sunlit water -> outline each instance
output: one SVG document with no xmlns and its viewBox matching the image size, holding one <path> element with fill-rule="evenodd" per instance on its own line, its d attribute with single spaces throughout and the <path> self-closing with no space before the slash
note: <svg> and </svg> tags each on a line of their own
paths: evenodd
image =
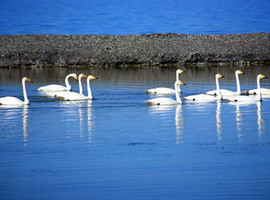
<svg viewBox="0 0 270 200">
<path fill-rule="evenodd" d="M 1 69 L 1 96 L 13 95 L 22 98 L 21 77 L 27 76 L 35 82 L 27 84 L 27 90 L 31 105 L 17 108 L 0 107 L 0 199 L 246 199 L 270 199 L 270 175 L 270 99 L 263 99 L 262 103 L 244 105 L 233 103 L 186 103 L 176 106 L 147 106 L 145 101 L 156 96 L 146 94 L 145 90 L 160 86 L 173 87 L 176 68 L 108 69 L 89 68 L 91 69 L 37 69 L 29 70 Z M 65 75 L 72 72 L 96 75 L 100 79 L 92 81 L 92 88 L 95 99 L 91 101 L 77 102 L 66 102 L 44 97 L 37 91 L 38 87 L 51 83 L 63 83 Z M 214 73 L 221 73 L 226 76 L 220 83 L 222 88 L 235 90 L 234 67 L 203 68 L 182 68 L 187 72 L 180 76 L 187 86 L 182 86 L 183 92 L 182 96 L 204 92 L 215 88 Z M 255 77 L 259 73 L 270 75 L 269 66 L 240 68 L 247 74 L 240 77 L 243 91 L 256 87 Z M 262 86 L 270 88 L 270 79 L 261 80 Z M 77 83 L 71 80 L 74 90 L 78 91 Z"/>
<path fill-rule="evenodd" d="M 270 32 L 270 4 L 269 0 L 228 0 L 224 1 L 208 0 L 165 0 L 134 0 L 130 1 L 126 0 L 116 0 L 112 1 L 108 0 L 82 0 L 78 1 L 66 0 L 18 0 L 14 1 L 8 0 L 2 0 L 0 3 L 0 35 L 27 34 L 134 34 L 157 33 L 174 33 L 197 34 L 222 34 L 241 33 Z"/>
</svg>

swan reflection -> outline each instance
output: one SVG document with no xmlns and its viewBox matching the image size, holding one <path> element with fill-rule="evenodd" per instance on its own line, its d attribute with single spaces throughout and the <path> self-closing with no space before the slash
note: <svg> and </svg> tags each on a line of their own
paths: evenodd
<svg viewBox="0 0 270 200">
<path fill-rule="evenodd" d="M 88 142 L 92 142 L 92 134 L 94 123 L 93 124 L 92 104 L 92 100 L 87 100 L 89 101 L 65 101 L 61 102 L 61 105 L 66 108 L 65 110 L 67 117 L 66 115 L 66 120 L 70 121 L 74 121 L 75 125 L 73 123 L 72 127 L 74 130 L 74 127 L 75 127 L 75 131 L 68 131 L 73 134 L 77 132 L 79 132 L 79 134 L 80 140 L 84 140 L 86 137 Z M 71 134 L 66 137 L 71 138 Z M 76 127 L 77 124 L 77 129 Z"/>
<path fill-rule="evenodd" d="M 168 118 L 168 120 L 175 109 L 174 115 L 173 113 L 175 119 L 176 137 L 176 144 L 180 144 L 184 143 L 184 137 L 183 139 L 184 133 L 184 122 L 183 109 L 183 105 L 177 104 L 179 105 L 167 105 L 159 106 L 155 105 L 149 106 L 149 109 L 150 113 L 159 115 L 165 119 Z"/>
<path fill-rule="evenodd" d="M 28 107 L 29 107 L 28 105 L 24 105 L 23 108 L 22 116 L 23 120 L 23 135 L 24 145 L 27 146 L 28 136 L 28 128 L 27 124 L 28 116 Z"/>
<path fill-rule="evenodd" d="M 79 129 L 80 139 L 83 140 L 83 126 L 84 112 L 83 114 L 84 110 L 84 102 L 78 102 L 78 108 L 79 124 Z"/>
<path fill-rule="evenodd" d="M 245 135 L 243 129 L 244 125 L 244 113 L 242 108 L 241 110 L 241 106 L 243 108 L 247 106 L 251 106 L 256 104 L 254 103 L 245 103 L 236 102 L 232 103 L 229 103 L 236 106 L 236 125 L 238 133 L 237 137 L 239 142 L 243 142 L 244 140 Z M 262 112 L 261 110 L 262 102 L 258 101 L 260 102 L 256 102 L 257 110 L 257 117 L 258 135 L 258 140 L 261 141 L 265 130 L 265 121 L 262 117 Z"/>
<path fill-rule="evenodd" d="M 220 142 L 222 139 L 222 125 L 221 110 L 221 103 L 219 100 L 217 103 L 216 115 L 216 119 L 217 133 L 217 138 Z"/>
<path fill-rule="evenodd" d="M 0 128 L 0 134 L 2 130 L 4 134 L 5 132 L 5 128 L 7 128 L 8 132 L 7 130 L 8 136 L 9 136 L 13 138 L 15 133 L 16 134 L 21 138 L 22 136 L 23 143 L 26 147 L 27 146 L 28 138 L 28 111 L 29 105 L 18 106 L 16 105 L 1 105 L 0 107 L 1 111 L 0 115 L 0 119 L 2 123 L 3 127 Z"/>
<path fill-rule="evenodd" d="M 79 111 L 79 115 L 80 129 L 80 137 L 82 141 L 85 137 L 87 137 L 87 141 L 90 143 L 93 142 L 92 139 L 92 135 L 94 123 L 93 122 L 92 105 L 92 100 L 89 100 L 85 102 L 80 102 L 78 107 Z M 87 130 L 86 132 L 85 126 L 87 126 Z"/>
<path fill-rule="evenodd" d="M 182 105 L 177 105 L 175 113 L 175 117 L 176 133 L 176 144 L 180 144 L 184 143 L 184 124 L 183 109 Z"/>
<path fill-rule="evenodd" d="M 88 130 L 88 142 L 91 143 L 92 141 L 92 135 L 94 124 L 93 120 L 92 105 L 92 100 L 88 100 L 87 105 L 87 114 Z"/>
<path fill-rule="evenodd" d="M 266 130 L 265 123 L 265 119 L 262 118 L 262 110 L 261 108 L 262 104 L 261 102 L 257 102 L 257 116 L 258 132 L 258 139 L 260 142 L 263 138 L 264 132 Z"/>
</svg>

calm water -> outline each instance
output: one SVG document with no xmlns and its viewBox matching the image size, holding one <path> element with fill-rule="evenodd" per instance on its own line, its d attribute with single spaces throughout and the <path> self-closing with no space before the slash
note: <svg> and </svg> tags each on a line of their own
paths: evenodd
<svg viewBox="0 0 270 200">
<path fill-rule="evenodd" d="M 19 108 L 0 108 L 0 199 L 151 199 L 270 199 L 270 99 L 264 99 L 262 103 L 245 105 L 223 103 L 186 103 L 176 106 L 148 106 L 143 102 L 154 97 L 145 93 L 146 89 L 161 86 L 173 87 L 175 69 L 154 68 L 136 69 L 37 69 L 29 70 L 1 69 L 1 96 L 14 95 L 22 98 L 20 79 L 26 75 L 35 82 L 26 86 L 31 105 Z M 63 83 L 64 76 L 71 72 L 92 74 L 100 78 L 92 82 L 92 90 L 96 99 L 91 102 L 65 102 L 43 97 L 37 90 L 39 86 L 51 83 Z M 234 67 L 218 68 L 184 68 L 186 72 L 180 76 L 187 85 L 183 87 L 183 95 L 201 93 L 215 88 L 214 73 L 221 72 L 226 78 L 220 82 L 222 88 L 235 90 Z M 270 74 L 269 65 L 241 69 L 247 73 L 240 78 L 243 90 L 255 88 L 255 78 L 258 73 Z M 264 87 L 270 88 L 270 80 L 266 79 L 261 81 Z M 70 81 L 76 92 L 78 88 L 76 81 Z"/>
<path fill-rule="evenodd" d="M 11 34 L 131 34 L 154 33 L 167 33 L 206 34 L 248 33 L 261 32 L 270 32 L 270 0 L 223 0 L 219 1 L 213 0 L 166 0 L 134 0 L 130 1 L 126 0 L 116 0 L 112 1 L 106 0 L 82 0 L 78 1 L 66 0 L 0 0 L 0 35 Z"/>
</svg>

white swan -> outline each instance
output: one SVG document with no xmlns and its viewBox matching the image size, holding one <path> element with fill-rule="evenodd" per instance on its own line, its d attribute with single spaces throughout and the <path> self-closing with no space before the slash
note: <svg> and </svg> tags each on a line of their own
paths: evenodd
<svg viewBox="0 0 270 200">
<path fill-rule="evenodd" d="M 177 92 L 173 93 L 176 95 L 176 101 L 170 98 L 167 98 L 163 97 L 151 99 L 145 102 L 152 105 L 169 105 L 182 104 L 182 99 L 181 101 L 180 95 L 179 88 L 180 90 L 180 85 L 184 85 L 184 83 L 182 81 L 178 80 L 179 81 L 175 81 L 175 91 Z"/>
<path fill-rule="evenodd" d="M 236 92 L 224 89 L 220 89 L 220 91 L 224 98 L 224 96 L 232 96 L 239 95 L 241 94 L 241 90 L 239 78 L 239 74 L 243 74 L 245 73 L 240 70 L 236 70 L 235 72 L 235 76 L 236 80 L 237 90 Z M 214 91 L 209 91 L 204 94 L 206 94 L 211 95 L 215 95 L 216 97 L 217 93 L 217 90 L 212 90 Z"/>
<path fill-rule="evenodd" d="M 146 91 L 147 93 L 152 94 L 175 94 L 175 90 L 171 88 L 159 87 L 158 88 L 150 89 Z M 182 73 L 184 73 L 184 70 L 178 69 L 176 71 L 176 81 L 180 80 L 179 79 L 179 75 Z M 178 90 L 181 94 L 181 90 L 182 89 Z"/>
<path fill-rule="evenodd" d="M 21 100 L 15 97 L 9 96 L 0 98 L 0 105 L 16 105 L 14 106 L 20 105 L 18 106 L 24 105 L 28 105 L 30 103 L 28 99 L 26 90 L 25 83 L 27 81 L 32 82 L 32 80 L 26 77 L 22 78 L 22 83 L 23 91 L 24 101 Z"/>
<path fill-rule="evenodd" d="M 56 92 L 61 91 L 70 91 L 72 89 L 70 84 L 69 83 L 68 79 L 71 77 L 75 78 L 77 81 L 77 75 L 74 73 L 67 75 L 65 79 L 65 83 L 67 85 L 65 86 L 54 84 L 49 85 L 40 87 L 39 89 L 38 87 L 38 91 Z"/>
<path fill-rule="evenodd" d="M 223 98 L 223 97 L 220 91 L 219 82 L 219 78 L 223 78 L 224 76 L 220 74 L 216 74 L 215 78 L 216 80 L 217 95 L 216 96 L 204 94 L 192 95 L 184 97 L 185 100 L 190 101 L 209 102 L 218 100 L 222 100 Z"/>
<path fill-rule="evenodd" d="M 93 75 L 89 75 L 87 78 L 87 88 L 88 94 L 87 98 L 90 100 L 94 99 L 93 98 L 92 92 L 90 84 L 90 80 L 98 79 L 94 76 Z"/>
<path fill-rule="evenodd" d="M 75 92 L 71 92 L 61 93 L 61 94 L 56 97 L 58 97 L 62 98 L 67 101 L 73 101 L 86 100 L 90 99 L 89 100 L 93 99 L 92 93 L 90 85 L 90 80 L 92 80 L 97 79 L 97 78 L 91 75 L 87 76 L 83 74 L 80 74 L 79 77 L 79 85 L 80 91 L 79 93 Z M 81 79 L 83 77 L 87 77 L 87 86 L 88 96 L 86 96 L 84 95 L 82 90 Z"/>
<path fill-rule="evenodd" d="M 80 74 L 78 77 L 79 90 L 79 94 L 78 92 L 73 92 L 65 91 L 53 93 L 48 93 L 51 95 L 49 96 L 53 96 L 64 100 L 77 100 L 75 99 L 81 100 L 81 98 L 85 95 L 83 95 L 82 78 L 86 78 L 88 77 L 84 74 Z"/>
<path fill-rule="evenodd" d="M 267 98 L 270 94 L 270 88 L 260 88 L 260 91 L 261 95 L 267 95 Z M 258 89 L 251 89 L 253 90 L 248 90 L 246 93 L 250 95 L 256 95 L 258 93 Z"/>
<path fill-rule="evenodd" d="M 266 78 L 268 77 L 262 74 L 258 74 L 260 75 L 257 75 L 257 91 L 255 96 L 237 96 L 226 99 L 229 101 L 240 102 L 257 102 L 262 100 L 262 97 L 260 85 L 260 79 Z"/>
</svg>

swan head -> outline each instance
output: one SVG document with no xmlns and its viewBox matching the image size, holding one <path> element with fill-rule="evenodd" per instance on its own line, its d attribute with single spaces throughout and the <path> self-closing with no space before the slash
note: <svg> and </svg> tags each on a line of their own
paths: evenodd
<svg viewBox="0 0 270 200">
<path fill-rule="evenodd" d="M 236 70 L 235 73 L 236 74 L 246 74 L 244 72 L 240 70 Z"/>
<path fill-rule="evenodd" d="M 66 77 L 66 81 L 69 77 L 72 77 L 77 80 L 78 80 L 77 74 L 75 73 L 70 73 L 72 74 L 68 74 Z"/>
<path fill-rule="evenodd" d="M 76 80 L 78 80 L 77 74 L 73 73 L 69 75 L 72 77 Z"/>
<path fill-rule="evenodd" d="M 175 84 L 180 85 L 187 85 L 185 83 L 180 80 L 175 82 L 177 83 Z"/>
<path fill-rule="evenodd" d="M 32 83 L 33 81 L 30 79 L 26 77 L 23 77 L 22 81 L 26 82 L 27 81 Z"/>
<path fill-rule="evenodd" d="M 186 72 L 185 71 L 181 69 L 177 69 L 176 73 L 177 72 L 179 74 Z"/>
<path fill-rule="evenodd" d="M 223 78 L 225 77 L 221 74 L 216 74 L 216 78 Z"/>
<path fill-rule="evenodd" d="M 260 74 L 256 77 L 259 79 L 268 78 L 268 77 L 262 74 Z"/>
<path fill-rule="evenodd" d="M 98 79 L 98 78 L 92 75 L 88 75 L 87 79 L 91 80 Z"/>
<path fill-rule="evenodd" d="M 79 77 L 79 79 L 83 78 L 87 78 L 88 77 L 84 74 L 80 74 Z"/>
</svg>

